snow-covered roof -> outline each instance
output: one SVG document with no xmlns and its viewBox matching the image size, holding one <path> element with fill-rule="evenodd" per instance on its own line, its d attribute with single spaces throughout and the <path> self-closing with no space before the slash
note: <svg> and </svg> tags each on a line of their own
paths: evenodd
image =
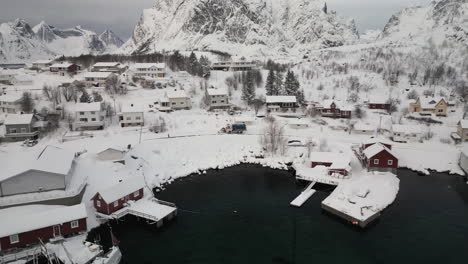
<svg viewBox="0 0 468 264">
<path fill-rule="evenodd" d="M 291 119 L 287 122 L 291 125 L 308 125 L 311 124 L 304 119 Z"/>
<path fill-rule="evenodd" d="M 219 89 L 209 88 L 211 89 L 207 89 L 207 91 L 208 95 L 212 96 L 219 95 L 226 95 L 227 97 L 227 92 L 223 89 Z"/>
<path fill-rule="evenodd" d="M 266 96 L 266 103 L 296 103 L 297 101 L 296 97 L 294 96 Z"/>
<path fill-rule="evenodd" d="M 392 126 L 392 130 L 393 132 L 411 134 L 417 134 L 421 133 L 421 129 L 419 126 L 411 125 L 405 125 L 395 124 L 393 125 Z"/>
<path fill-rule="evenodd" d="M 53 60 L 36 60 L 38 61 L 34 61 L 33 64 L 47 64 L 52 63 L 55 61 Z"/>
<path fill-rule="evenodd" d="M 344 163 L 349 164 L 350 162 L 350 157 L 347 155 L 343 153 L 329 152 L 312 152 L 310 155 L 309 159 L 311 162 L 328 163 Z"/>
<path fill-rule="evenodd" d="M 468 120 L 462 119 L 459 123 L 463 129 L 468 129 Z M 1 96 L 0 98 L 1 100 Z"/>
<path fill-rule="evenodd" d="M 67 68 L 73 65 L 72 63 L 58 63 L 51 65 L 50 68 Z"/>
<path fill-rule="evenodd" d="M 18 234 L 35 230 L 65 223 L 81 219 L 87 218 L 87 212 L 84 203 L 72 206 L 65 206 L 47 210 L 41 210 L 25 212 L 15 217 L 0 217 L 0 237 L 7 237 L 11 235 Z M 9 211 L 13 209 L 5 209 Z"/>
<path fill-rule="evenodd" d="M 339 100 L 329 99 L 323 101 L 323 108 L 330 108 L 333 103 L 335 104 L 335 107 L 341 110 L 350 111 L 353 109 L 352 106 L 348 105 L 343 102 Z"/>
<path fill-rule="evenodd" d="M 4 124 L 7 125 L 20 125 L 29 124 L 32 122 L 33 118 L 33 114 L 8 114 L 5 120 Z"/>
<path fill-rule="evenodd" d="M 99 102 L 96 102 L 92 103 L 80 103 L 76 104 L 75 109 L 75 111 L 80 112 L 97 112 L 101 111 L 101 103 Z"/>
<path fill-rule="evenodd" d="M 166 68 L 166 64 L 164 63 L 135 63 L 133 66 L 133 68 L 151 68 L 155 67 L 159 69 L 164 69 Z"/>
<path fill-rule="evenodd" d="M 85 78 L 107 78 L 113 74 L 110 72 L 86 72 L 84 75 Z"/>
<path fill-rule="evenodd" d="M 376 127 L 369 124 L 366 124 L 358 123 L 354 125 L 354 130 L 369 131 L 373 131 L 377 128 Z"/>
<path fill-rule="evenodd" d="M 123 105 L 121 111 L 123 113 L 138 113 L 143 112 L 143 108 L 139 105 L 131 104 L 125 104 L 127 105 Z"/>
<path fill-rule="evenodd" d="M 53 173 L 56 174 L 67 175 L 71 169 L 75 155 L 74 153 L 54 146 L 47 146 L 39 152 L 35 152 L 17 153 L 17 155 L 8 155 L 0 158 L 0 166 L 2 169 L 0 176 L 0 182 L 11 178 L 21 173 L 31 170 L 35 170 Z"/>
<path fill-rule="evenodd" d="M 446 101 L 444 98 L 440 97 L 419 97 L 419 101 L 421 106 L 421 108 L 426 109 L 431 109 L 435 108 L 436 105 L 442 100 Z"/>
<path fill-rule="evenodd" d="M 93 67 L 116 67 L 120 65 L 120 63 L 116 62 L 98 62 L 93 65 Z"/>
<path fill-rule="evenodd" d="M 362 144 L 366 145 L 371 144 L 375 144 L 377 143 L 391 145 L 394 143 L 386 138 L 382 137 L 378 137 L 376 138 L 371 138 L 363 141 Z"/>
<path fill-rule="evenodd" d="M 145 186 L 143 182 L 140 178 L 131 178 L 133 179 L 128 179 L 106 189 L 98 192 L 101 196 L 107 203 L 111 203 L 127 195 L 135 192 L 141 189 Z"/>
<path fill-rule="evenodd" d="M 20 99 L 21 101 L 22 95 L 19 93 L 15 94 L 0 95 L 0 101 L 3 102 L 7 102 L 14 103 L 19 101 Z"/>
<path fill-rule="evenodd" d="M 171 99 L 172 97 L 172 99 L 177 98 L 188 98 L 188 97 L 185 91 L 183 90 L 171 90 L 173 91 L 168 91 L 167 93 L 167 97 Z"/>
<path fill-rule="evenodd" d="M 363 153 L 367 158 L 371 158 L 375 156 L 377 154 L 385 150 L 391 154 L 392 156 L 396 157 L 392 152 L 392 151 L 383 145 L 379 143 L 377 143 L 365 149 Z"/>
</svg>

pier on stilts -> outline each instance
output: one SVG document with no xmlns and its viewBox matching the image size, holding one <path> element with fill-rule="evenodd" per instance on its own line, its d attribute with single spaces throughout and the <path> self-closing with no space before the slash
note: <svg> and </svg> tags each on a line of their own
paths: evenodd
<svg viewBox="0 0 468 264">
<path fill-rule="evenodd" d="M 297 207 L 301 207 L 316 191 L 313 189 L 312 189 L 316 182 L 314 181 L 312 181 L 301 193 L 300 195 L 293 200 L 290 204 L 292 206 Z"/>
<path fill-rule="evenodd" d="M 128 215 L 132 215 L 145 220 L 150 224 L 156 224 L 157 227 L 161 227 L 165 219 L 170 220 L 177 216 L 177 208 L 175 204 L 154 198 L 149 200 L 143 199 L 136 201 L 129 201 L 127 206 L 109 215 L 101 214 L 103 213 L 96 212 L 96 215 L 100 218 L 112 220 L 118 220 Z"/>
</svg>

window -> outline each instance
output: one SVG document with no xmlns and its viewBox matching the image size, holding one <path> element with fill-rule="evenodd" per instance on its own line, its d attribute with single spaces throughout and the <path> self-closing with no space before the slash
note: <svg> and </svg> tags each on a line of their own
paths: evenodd
<svg viewBox="0 0 468 264">
<path fill-rule="evenodd" d="M 71 227 L 72 229 L 80 227 L 79 226 L 79 222 L 76 220 L 71 222 Z"/>
<path fill-rule="evenodd" d="M 388 160 L 388 165 L 391 165 L 389 166 L 393 165 L 393 160 Z"/>
<path fill-rule="evenodd" d="M 377 165 L 379 164 L 379 159 L 374 159 L 374 164 Z"/>
<path fill-rule="evenodd" d="M 131 117 L 126 117 L 126 120 L 131 120 Z"/>
<path fill-rule="evenodd" d="M 16 235 L 12 235 L 8 238 L 10 239 L 10 244 L 20 243 L 19 242 L 19 238 L 18 234 L 14 234 Z"/>
<path fill-rule="evenodd" d="M 136 120 L 141 120 L 141 118 L 142 117 L 138 116 L 137 115 Z"/>
<path fill-rule="evenodd" d="M 98 199 L 98 201 L 96 201 L 96 205 L 97 207 L 101 207 L 101 203 Z"/>
<path fill-rule="evenodd" d="M 86 122 L 89 120 L 86 118 L 80 118 L 79 120 L 82 122 Z"/>
<path fill-rule="evenodd" d="M 140 196 L 139 195 L 139 191 L 135 191 L 137 192 L 134 192 L 134 195 L 133 193 L 134 197 Z"/>
<path fill-rule="evenodd" d="M 222 100 L 221 99 L 221 103 L 224 103 L 226 101 Z"/>
<path fill-rule="evenodd" d="M 96 121 L 96 118 L 92 118 L 91 121 Z"/>
<path fill-rule="evenodd" d="M 443 109 L 439 109 L 438 112 L 441 113 L 443 112 Z"/>
<path fill-rule="evenodd" d="M 93 111 L 90 113 L 94 115 L 95 113 L 95 111 Z"/>
<path fill-rule="evenodd" d="M 21 128 L 21 133 L 26 133 L 26 128 Z"/>
<path fill-rule="evenodd" d="M 84 112 L 79 112 L 80 115 L 84 115 Z"/>
<path fill-rule="evenodd" d="M 17 133 L 17 132 L 16 128 L 10 128 L 9 130 L 11 134 L 13 134 Z"/>
<path fill-rule="evenodd" d="M 117 207 L 118 205 L 118 201 L 115 201 L 114 203 L 114 207 Z"/>
</svg>

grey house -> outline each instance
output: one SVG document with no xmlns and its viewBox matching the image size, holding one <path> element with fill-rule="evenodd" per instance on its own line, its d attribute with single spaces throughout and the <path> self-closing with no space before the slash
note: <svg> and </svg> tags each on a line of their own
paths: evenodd
<svg viewBox="0 0 468 264">
<path fill-rule="evenodd" d="M 38 129 L 34 127 L 34 123 L 37 121 L 33 114 L 8 114 L 6 118 L 4 123 L 6 130 L 5 139 L 9 141 L 19 141 L 27 139 L 37 139 L 39 135 Z"/>
<path fill-rule="evenodd" d="M 47 146 L 41 151 L 32 155 L 24 153 L 2 157 L 0 161 L 0 165 L 2 168 L 2 174 L 0 174 L 0 197 L 23 194 L 56 190 L 65 190 L 71 179 L 75 165 L 75 154 L 59 148 L 51 146 Z"/>
</svg>

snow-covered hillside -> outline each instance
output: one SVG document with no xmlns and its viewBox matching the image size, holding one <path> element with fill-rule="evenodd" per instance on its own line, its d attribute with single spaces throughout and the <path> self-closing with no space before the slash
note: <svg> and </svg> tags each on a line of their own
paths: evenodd
<svg viewBox="0 0 468 264">
<path fill-rule="evenodd" d="M 460 43 L 464 45 L 468 45 L 468 2 L 465 0 L 441 0 L 437 1 L 433 1 L 429 6 L 408 8 L 404 9 L 390 19 L 379 38 L 385 40 L 400 41 L 408 41 L 416 43 L 426 42 L 431 39 L 434 43 L 439 45 L 446 41 L 454 43 Z"/>
<path fill-rule="evenodd" d="M 92 31 L 84 29 L 78 26 L 74 28 L 66 29 L 60 29 L 42 22 L 32 28 L 25 20 L 18 19 L 13 22 L 0 24 L 0 62 L 9 62 L 28 61 L 38 59 L 48 58 L 59 55 L 74 56 L 78 56 L 84 54 L 99 54 L 111 52 L 116 49 L 123 43 L 112 31 L 108 30 L 99 35 Z"/>
<path fill-rule="evenodd" d="M 180 49 L 178 50 L 215 50 L 237 55 L 258 56 L 273 56 L 303 55 L 307 50 L 328 47 L 340 46 L 356 42 L 359 37 L 353 20 L 340 17 L 334 12 L 327 11 L 322 0 L 302 0 L 282 1 L 260 0 L 157 0 L 152 8 L 144 10 L 140 20 L 135 29 L 132 37 L 119 51 L 123 53 L 146 53 L 155 51 Z"/>
</svg>

